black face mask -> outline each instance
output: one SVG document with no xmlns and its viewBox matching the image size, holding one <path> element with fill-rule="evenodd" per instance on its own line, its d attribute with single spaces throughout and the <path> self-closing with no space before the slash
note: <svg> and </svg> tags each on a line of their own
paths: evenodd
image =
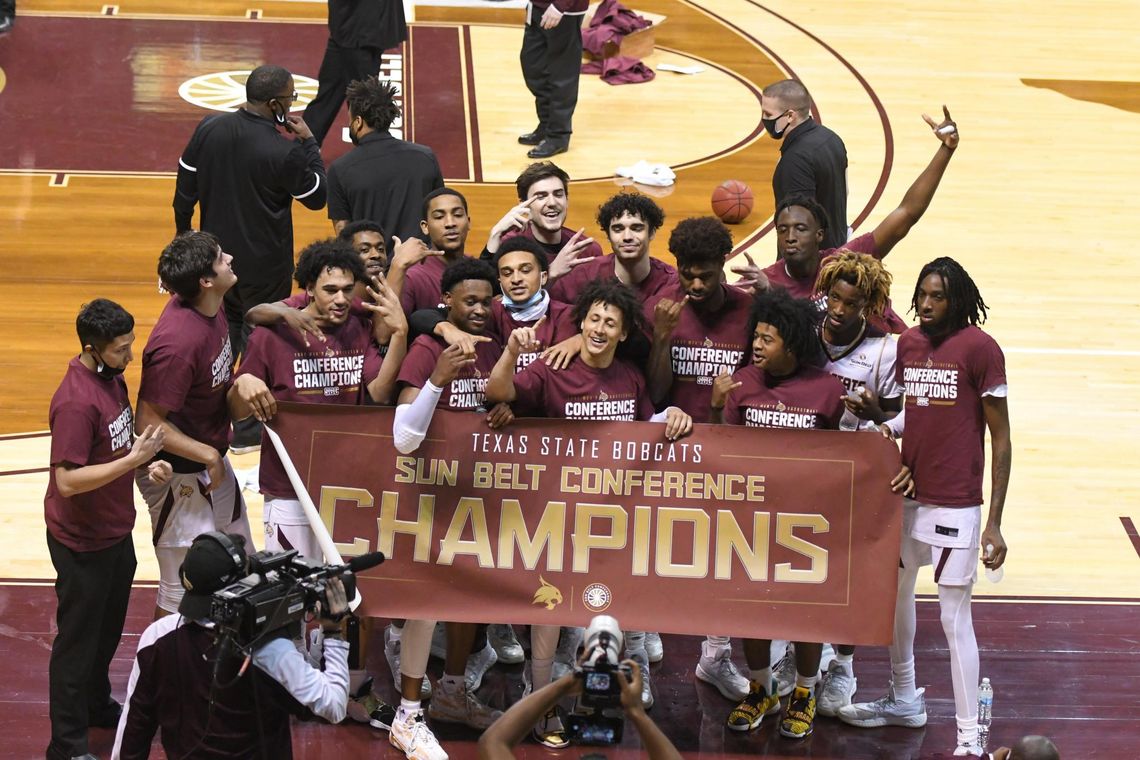
<svg viewBox="0 0 1140 760">
<path fill-rule="evenodd" d="M 110 380 L 124 373 L 126 367 L 110 367 L 103 361 L 100 354 L 93 348 L 90 350 L 97 360 L 96 373 L 102 378 Z"/>
<path fill-rule="evenodd" d="M 776 124 L 780 118 L 788 112 L 783 113 L 775 118 L 771 119 L 762 118 L 762 124 L 769 135 L 774 139 L 782 139 L 783 136 L 787 129 L 787 125 L 782 129 L 778 131 L 776 129 Z"/>
</svg>

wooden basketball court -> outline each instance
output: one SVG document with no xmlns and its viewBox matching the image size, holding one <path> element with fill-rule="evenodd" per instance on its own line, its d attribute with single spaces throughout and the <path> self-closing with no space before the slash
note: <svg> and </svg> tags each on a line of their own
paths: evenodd
<svg viewBox="0 0 1140 760">
<path fill-rule="evenodd" d="M 684 217 L 707 214 L 712 187 L 726 179 L 744 180 L 756 194 L 756 208 L 733 232 L 739 249 L 764 262 L 773 259 L 771 175 L 779 150 L 761 129 L 759 90 L 770 81 L 795 75 L 811 89 L 820 119 L 845 139 L 851 164 L 849 214 L 857 232 L 869 230 L 893 208 L 939 146 L 920 117 L 948 105 L 963 139 L 928 213 L 886 260 L 895 277 L 894 303 L 906 305 L 919 267 L 936 256 L 952 255 L 969 269 L 991 309 L 987 326 L 1007 353 L 1015 459 L 1003 530 L 1011 549 L 1003 583 L 974 589 L 983 671 L 998 687 L 994 738 L 1005 743 L 1030 731 L 1054 735 L 1068 757 L 1131 757 L 1140 719 L 1140 644 L 1140 484 L 1129 456 L 1140 432 L 1140 347 L 1129 338 L 1140 330 L 1139 263 L 1133 252 L 1134 185 L 1140 165 L 1140 57 L 1134 52 L 1140 9 L 1134 2 L 936 5 L 924 1 L 806 4 L 780 0 L 636 0 L 631 7 L 663 16 L 648 64 L 699 65 L 696 76 L 660 72 L 651 83 L 614 87 L 584 76 L 571 151 L 555 159 L 574 176 L 569 224 L 598 234 L 591 212 L 622 184 L 613 170 L 641 159 L 671 165 L 678 175 L 672 188 L 650 189 L 669 217 L 652 251 L 665 260 L 668 231 Z M 325 4 L 308 0 L 123 0 L 118 6 L 83 0 L 21 0 L 15 30 L 0 40 L 0 317 L 8 333 L 0 363 L 1 601 L 5 609 L 0 724 L 14 758 L 39 755 L 47 742 L 46 667 L 54 604 L 41 508 L 48 460 L 47 407 L 68 359 L 78 351 L 73 324 L 79 304 L 101 295 L 117 300 L 136 316 L 137 356 L 162 306 L 154 272 L 158 253 L 172 235 L 175 162 L 212 92 L 222 104 L 233 88 L 224 75 L 270 61 L 315 78 L 325 42 Z M 529 162 L 514 136 L 534 126 L 533 109 L 518 68 L 521 12 L 487 2 L 476 8 L 420 7 L 409 44 L 384 60 L 404 83 L 407 137 L 434 146 L 448 179 L 471 201 L 473 252 L 514 199 L 513 178 Z M 690 676 L 698 645 L 692 637 L 668 636 L 655 716 L 686 754 L 780 754 L 822 757 L 927 757 L 953 747 L 953 705 L 936 605 L 920 603 L 918 677 L 926 685 L 932 720 L 926 731 L 857 731 L 822 718 L 808 744 L 783 742 L 768 728 L 748 737 L 727 736 L 720 723 L 730 705 Z M 156 570 L 145 513 L 136 527 L 140 587 L 116 665 L 118 690 L 124 687 L 136 639 L 150 613 Z M 312 759 L 357 748 L 398 755 L 375 730 L 304 726 L 296 755 Z M 888 679 L 885 652 L 869 650 L 859 656 L 860 699 L 877 697 Z M 294 207 L 297 246 L 332 232 L 324 213 Z M 338 137 L 343 118 L 324 143 L 326 163 L 349 148 Z M 490 682 L 508 702 L 515 675 L 507 669 Z M 473 749 L 472 734 L 456 732 L 449 747 Z M 133 394 L 138 389 L 138 362 L 125 375 Z M 92 750 L 105 755 L 110 741 L 101 733 Z M 248 495 L 257 519 L 261 499 Z"/>
</svg>

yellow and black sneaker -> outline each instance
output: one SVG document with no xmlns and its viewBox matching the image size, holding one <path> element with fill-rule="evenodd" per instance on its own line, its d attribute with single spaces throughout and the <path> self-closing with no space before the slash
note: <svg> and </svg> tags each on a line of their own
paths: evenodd
<svg viewBox="0 0 1140 760">
<path fill-rule="evenodd" d="M 766 689 L 753 679 L 750 683 L 749 693 L 729 714 L 726 722 L 728 728 L 738 731 L 748 731 L 759 726 L 764 716 L 778 712 L 780 708 L 779 697 L 773 693 L 774 689 Z"/>
<path fill-rule="evenodd" d="M 533 729 L 533 735 L 536 741 L 547 747 L 558 749 L 563 748 L 569 745 L 569 739 L 555 707 L 552 707 Z"/>
<path fill-rule="evenodd" d="M 798 739 L 806 737 L 812 733 L 816 707 L 816 698 L 812 689 L 796 686 L 792 693 L 787 710 L 780 726 L 780 734 L 786 737 Z"/>
</svg>

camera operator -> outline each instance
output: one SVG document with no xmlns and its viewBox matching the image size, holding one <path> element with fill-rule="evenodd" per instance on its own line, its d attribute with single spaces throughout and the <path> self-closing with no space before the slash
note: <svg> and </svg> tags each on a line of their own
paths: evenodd
<svg viewBox="0 0 1140 760">
<path fill-rule="evenodd" d="M 210 620 L 213 593 L 247 576 L 249 567 L 243 536 L 211 532 L 197 536 L 178 571 L 185 593 L 177 616 L 171 615 L 152 623 L 141 636 L 128 687 L 127 703 L 120 721 L 112 759 L 148 758 L 154 733 L 161 728 L 161 742 L 168 758 L 267 758 L 288 760 L 292 755 L 289 716 L 314 714 L 335 723 L 345 718 L 348 696 L 348 644 L 341 639 L 340 619 L 349 609 L 341 579 L 327 579 L 328 610 L 318 610 L 324 635 L 324 671 L 313 668 L 295 646 L 285 629 L 267 632 L 250 643 L 247 657 Z"/>
<path fill-rule="evenodd" d="M 482 735 L 478 743 L 478 760 L 514 760 L 513 749 L 541 719 L 565 697 L 582 693 L 581 672 L 571 672 L 523 699 L 514 705 Z M 642 702 L 642 678 L 640 664 L 628 659 L 621 664 L 629 667 L 633 678 L 627 678 L 621 668 L 614 669 L 621 688 L 621 704 L 625 715 L 637 729 L 643 741 L 649 760 L 681 760 L 681 755 L 661 730 L 648 716 Z"/>
</svg>

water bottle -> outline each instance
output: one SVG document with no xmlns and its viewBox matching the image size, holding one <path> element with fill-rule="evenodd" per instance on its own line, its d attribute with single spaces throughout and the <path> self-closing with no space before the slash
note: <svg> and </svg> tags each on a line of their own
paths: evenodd
<svg viewBox="0 0 1140 760">
<path fill-rule="evenodd" d="M 998 584 L 1004 576 L 1004 565 L 995 570 L 987 567 L 985 570 L 985 576 L 990 583 Z M 993 553 L 994 548 L 992 544 L 987 544 L 985 548 L 987 557 Z"/>
<path fill-rule="evenodd" d="M 989 678 L 982 678 L 978 693 L 978 714 L 977 718 L 978 728 L 978 743 L 981 749 L 986 750 L 992 721 L 993 691 Z"/>
</svg>

